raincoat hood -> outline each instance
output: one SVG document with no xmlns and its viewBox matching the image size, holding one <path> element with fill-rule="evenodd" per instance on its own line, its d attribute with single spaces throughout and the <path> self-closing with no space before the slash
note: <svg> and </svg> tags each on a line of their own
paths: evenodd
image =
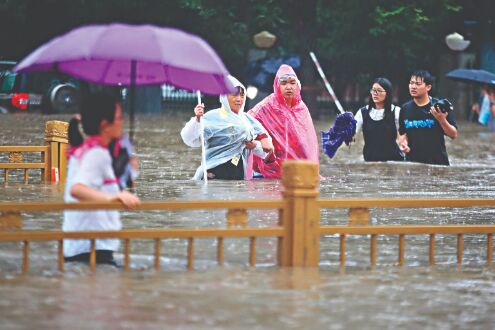
<svg viewBox="0 0 495 330">
<path fill-rule="evenodd" d="M 228 100 L 228 96 L 226 95 L 220 95 L 219 99 L 221 104 L 223 108 L 227 110 L 227 111 L 235 114 L 231 109 Z M 228 78 L 235 88 L 239 87 L 243 89 L 244 93 L 245 96 L 246 94 L 246 89 L 244 85 L 237 79 L 229 74 Z M 246 99 L 244 99 L 244 101 L 240 110 L 239 109 L 239 114 L 244 112 L 245 105 L 246 103 Z"/>
<path fill-rule="evenodd" d="M 291 66 L 284 64 L 283 63 L 278 70 L 275 77 L 273 86 L 274 90 L 274 94 L 275 94 L 278 101 L 285 104 L 285 98 L 284 98 L 280 89 L 280 78 L 285 77 L 292 77 L 296 79 L 297 83 L 296 95 L 292 98 L 292 102 L 291 106 L 298 104 L 301 100 L 301 84 L 295 72 Z"/>
</svg>

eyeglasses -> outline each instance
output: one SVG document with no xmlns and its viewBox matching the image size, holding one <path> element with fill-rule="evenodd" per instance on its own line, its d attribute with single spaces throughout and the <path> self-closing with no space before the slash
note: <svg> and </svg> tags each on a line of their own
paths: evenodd
<svg viewBox="0 0 495 330">
<path fill-rule="evenodd" d="M 292 74 L 285 74 L 283 75 L 278 77 L 278 79 L 279 83 L 283 85 L 287 83 L 287 82 L 296 83 L 296 76 Z"/>
<path fill-rule="evenodd" d="M 387 93 L 386 92 L 385 90 L 375 89 L 370 89 L 370 93 L 374 95 L 378 95 L 383 93 Z"/>
<path fill-rule="evenodd" d="M 418 81 L 411 81 L 410 80 L 409 85 L 413 85 L 420 86 L 424 84 L 424 82 L 420 81 L 422 82 Z"/>
</svg>

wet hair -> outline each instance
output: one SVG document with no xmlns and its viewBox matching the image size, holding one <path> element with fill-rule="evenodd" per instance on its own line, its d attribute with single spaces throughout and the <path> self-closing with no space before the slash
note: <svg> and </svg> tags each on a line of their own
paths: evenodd
<svg viewBox="0 0 495 330">
<path fill-rule="evenodd" d="M 72 117 L 70 121 L 69 120 L 68 136 L 69 144 L 74 147 L 78 147 L 79 146 L 83 143 L 84 139 L 84 138 L 80 129 L 80 119 L 76 117 Z"/>
<path fill-rule="evenodd" d="M 434 81 L 434 77 L 431 75 L 429 71 L 425 70 L 415 70 L 411 75 L 411 77 L 415 77 L 422 78 L 423 82 L 427 85 L 432 85 Z"/>
<path fill-rule="evenodd" d="M 392 114 L 392 84 L 387 78 L 381 77 L 375 78 L 371 86 L 376 83 L 377 84 L 385 90 L 386 94 L 386 96 L 384 102 L 384 118 L 388 123 L 388 119 Z M 368 105 L 368 109 L 371 110 L 371 108 L 376 108 L 375 102 L 374 102 L 372 97 L 370 97 L 369 100 Z"/>
<path fill-rule="evenodd" d="M 92 94 L 86 95 L 82 103 L 81 120 L 83 130 L 86 135 L 95 135 L 100 133 L 100 125 L 103 120 L 107 120 L 109 123 L 113 123 L 115 116 L 115 107 L 118 101 L 118 99 L 112 94 L 101 92 L 97 92 Z M 74 117 L 69 121 L 68 136 L 70 145 L 76 147 L 83 143 L 83 137 L 79 127 L 79 120 Z"/>
<path fill-rule="evenodd" d="M 113 123 L 115 116 L 115 106 L 117 103 L 117 99 L 112 94 L 97 92 L 84 99 L 82 105 L 81 121 L 84 132 L 88 135 L 95 135 L 100 133 L 100 125 L 103 120 L 107 120 L 109 123 Z"/>
</svg>

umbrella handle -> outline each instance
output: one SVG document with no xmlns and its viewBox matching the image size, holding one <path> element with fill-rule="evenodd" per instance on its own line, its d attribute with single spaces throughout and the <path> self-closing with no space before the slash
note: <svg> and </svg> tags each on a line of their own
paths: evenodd
<svg viewBox="0 0 495 330">
<path fill-rule="evenodd" d="M 342 114 L 345 112 L 342 106 L 333 90 L 324 73 L 314 53 L 310 51 L 310 56 L 314 63 L 320 75 L 320 76 L 324 82 L 326 88 L 334 100 L 335 104 L 337 107 L 340 113 Z"/>
<path fill-rule="evenodd" d="M 205 185 L 207 184 L 207 180 L 206 157 L 205 143 L 204 134 L 204 122 L 203 122 L 200 117 L 200 134 L 201 144 L 202 158 L 203 178 Z M 198 90 L 196 91 L 198 104 L 201 104 L 201 92 Z"/>
</svg>

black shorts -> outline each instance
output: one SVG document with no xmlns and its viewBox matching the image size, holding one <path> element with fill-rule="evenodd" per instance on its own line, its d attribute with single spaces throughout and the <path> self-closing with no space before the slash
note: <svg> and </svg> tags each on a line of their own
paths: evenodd
<svg viewBox="0 0 495 330">
<path fill-rule="evenodd" d="M 231 160 L 230 160 L 211 169 L 207 169 L 208 175 L 208 179 L 232 180 L 244 180 L 244 170 L 243 161 L 241 157 L 236 165 L 234 165 Z M 215 175 L 213 178 L 211 174 Z"/>
<path fill-rule="evenodd" d="M 114 259 L 113 255 L 113 251 L 109 250 L 96 250 L 96 263 L 99 264 L 106 264 L 116 266 L 118 266 Z M 90 254 L 89 252 L 87 253 L 83 253 L 79 254 L 69 257 L 64 257 L 64 261 L 67 262 L 80 262 L 89 263 L 90 258 Z"/>
</svg>

